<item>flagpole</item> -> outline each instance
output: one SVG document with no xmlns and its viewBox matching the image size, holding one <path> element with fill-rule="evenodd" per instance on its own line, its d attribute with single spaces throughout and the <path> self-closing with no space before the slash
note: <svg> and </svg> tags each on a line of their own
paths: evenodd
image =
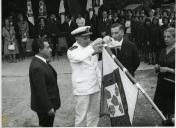
<svg viewBox="0 0 176 128">
<path fill-rule="evenodd" d="M 137 87 L 143 94 L 147 99 L 153 107 L 155 110 L 159 115 L 162 119 L 164 122 L 166 120 L 165 116 L 164 116 L 157 106 L 155 105 L 153 101 L 141 86 L 135 79 L 128 71 L 121 63 L 117 58 L 112 52 L 110 48 L 106 46 L 104 46 L 104 47 L 110 55 L 114 60 L 116 63 L 127 76 L 132 82 L 133 84 L 137 86 Z"/>
</svg>

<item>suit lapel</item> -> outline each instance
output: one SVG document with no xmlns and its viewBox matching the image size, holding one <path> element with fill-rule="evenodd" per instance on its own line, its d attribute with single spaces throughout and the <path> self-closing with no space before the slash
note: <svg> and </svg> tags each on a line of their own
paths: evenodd
<svg viewBox="0 0 176 128">
<path fill-rule="evenodd" d="M 54 74 L 55 77 L 57 77 L 57 73 L 56 72 L 52 66 L 47 64 L 40 59 L 36 57 L 33 58 L 37 59 L 35 60 L 41 63 L 41 65 L 42 65 L 47 69 L 49 69 L 47 70 Z"/>
<path fill-rule="evenodd" d="M 124 38 L 122 43 L 121 50 L 122 54 L 126 48 L 127 44 L 126 38 L 125 40 Z"/>
<path fill-rule="evenodd" d="M 54 68 L 48 63 L 47 66 L 51 69 L 55 76 L 56 78 L 57 76 L 57 74 Z"/>
</svg>

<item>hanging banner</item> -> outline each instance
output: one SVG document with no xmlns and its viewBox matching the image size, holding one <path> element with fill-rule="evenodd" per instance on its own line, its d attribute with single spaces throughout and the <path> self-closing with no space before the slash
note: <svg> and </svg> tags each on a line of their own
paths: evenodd
<svg viewBox="0 0 176 128">
<path fill-rule="evenodd" d="M 34 25 L 35 25 L 34 20 L 34 18 L 33 13 L 31 0 L 27 0 L 27 17 L 29 21 L 30 22 Z"/>
<path fill-rule="evenodd" d="M 89 8 L 92 8 L 92 0 L 87 0 L 87 4 L 86 9 L 88 12 Z"/>
<path fill-rule="evenodd" d="M 60 0 L 59 13 L 65 13 L 64 2 L 64 0 Z"/>
<path fill-rule="evenodd" d="M 100 0 L 99 3 L 100 6 L 104 5 L 103 4 L 103 0 Z"/>
<path fill-rule="evenodd" d="M 65 19 L 65 13 L 64 15 L 65 11 L 64 4 L 64 0 L 61 0 L 60 3 L 59 9 L 59 13 L 61 17 L 61 24 L 64 23 Z"/>
<path fill-rule="evenodd" d="M 40 0 L 39 3 L 39 18 L 44 17 L 42 18 L 47 18 L 47 14 L 45 1 L 44 0 Z"/>
</svg>

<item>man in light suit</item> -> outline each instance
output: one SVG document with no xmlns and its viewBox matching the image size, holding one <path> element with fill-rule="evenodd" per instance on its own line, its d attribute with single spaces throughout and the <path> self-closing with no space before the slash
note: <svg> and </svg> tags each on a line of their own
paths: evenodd
<svg viewBox="0 0 176 128">
<path fill-rule="evenodd" d="M 79 27 L 70 33 L 76 37 L 76 41 L 73 45 L 68 51 L 67 53 L 72 69 L 72 80 L 73 92 L 76 103 L 75 108 L 75 126 L 77 127 L 81 127 L 85 126 L 90 127 L 96 127 L 98 124 L 99 118 L 100 98 L 100 90 L 101 76 L 100 71 L 98 65 L 98 57 L 96 53 L 100 52 L 102 49 L 102 44 L 101 46 L 102 39 L 99 38 L 94 41 L 91 44 L 89 35 L 92 34 L 89 32 L 90 26 L 86 26 L 82 27 Z M 83 123 L 86 121 L 86 124 Z"/>
<path fill-rule="evenodd" d="M 31 91 L 31 109 L 37 113 L 39 120 L 39 126 L 46 127 L 52 127 L 53 125 L 56 109 L 60 108 L 60 99 L 59 90 L 57 82 L 57 74 L 53 67 L 47 62 L 51 55 L 51 51 L 52 51 L 49 45 L 48 41 L 43 41 L 39 40 L 38 44 L 39 48 L 39 54 L 34 57 L 30 65 L 29 71 L 29 75 Z"/>
</svg>

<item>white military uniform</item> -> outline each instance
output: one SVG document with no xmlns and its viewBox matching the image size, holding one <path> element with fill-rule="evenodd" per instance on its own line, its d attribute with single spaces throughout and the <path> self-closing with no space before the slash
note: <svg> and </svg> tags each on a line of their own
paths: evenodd
<svg viewBox="0 0 176 128">
<path fill-rule="evenodd" d="M 95 52 L 91 46 L 83 47 L 76 42 L 73 45 L 68 51 L 67 53 L 72 69 L 72 79 L 73 93 L 75 96 L 76 103 L 75 112 L 76 110 L 75 126 L 84 126 L 83 122 L 85 121 L 87 122 L 86 126 L 90 127 L 94 127 L 97 126 L 99 119 L 100 96 L 100 88 L 101 78 L 101 74 L 100 70 L 98 66 L 98 56 L 96 55 L 91 55 Z"/>
</svg>

